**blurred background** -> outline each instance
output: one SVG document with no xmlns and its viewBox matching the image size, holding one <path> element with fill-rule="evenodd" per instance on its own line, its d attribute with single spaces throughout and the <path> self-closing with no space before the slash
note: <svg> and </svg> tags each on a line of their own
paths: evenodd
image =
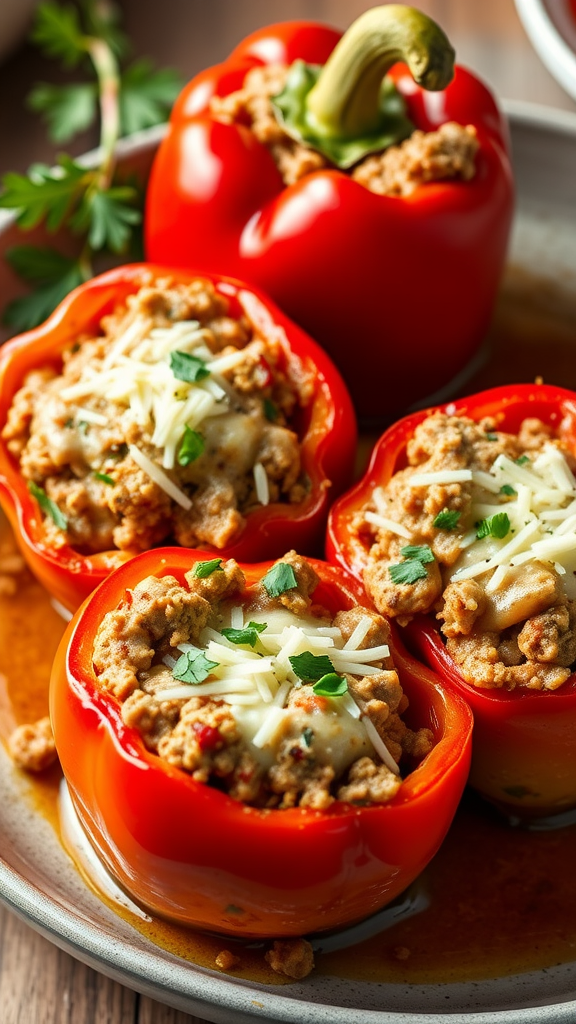
<svg viewBox="0 0 576 1024">
<path fill-rule="evenodd" d="M 282 20 L 307 18 L 328 22 L 342 29 L 373 4 L 354 0 L 217 0 L 119 0 L 125 28 L 132 41 L 134 56 L 149 56 L 159 66 L 174 66 L 186 80 L 205 66 L 222 60 L 246 34 L 263 25 Z M 501 97 L 538 103 L 576 111 L 576 103 L 568 97 L 539 60 L 522 27 L 513 0 L 420 0 L 419 6 L 442 25 L 456 49 L 458 60 L 482 74 Z M 67 75 L 59 71 L 56 62 L 44 59 L 25 39 L 35 0 L 0 0 L 0 174 L 8 170 L 24 171 L 33 161 L 50 161 L 61 148 L 49 142 L 40 118 L 25 107 L 25 98 L 36 81 L 65 82 L 82 77 L 78 70 Z M 96 133 L 86 132 L 65 145 L 74 156 L 96 144 Z"/>
</svg>

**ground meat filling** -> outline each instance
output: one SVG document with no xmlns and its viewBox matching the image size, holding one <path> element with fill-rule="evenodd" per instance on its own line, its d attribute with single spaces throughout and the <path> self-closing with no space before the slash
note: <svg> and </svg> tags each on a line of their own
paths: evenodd
<svg viewBox="0 0 576 1024">
<path fill-rule="evenodd" d="M 432 132 L 414 131 L 410 138 L 398 145 L 392 146 L 383 153 L 366 157 L 353 168 L 351 176 L 369 190 L 381 195 L 405 196 L 426 183 L 451 179 L 469 180 L 475 175 L 475 161 L 478 145 L 475 127 L 449 122 Z M 287 66 L 274 64 L 251 69 L 247 74 L 242 88 L 224 97 L 214 96 L 210 102 L 211 113 L 220 121 L 248 126 L 259 141 L 269 149 L 285 184 L 290 185 L 314 171 L 333 166 L 326 157 L 290 137 L 276 119 L 271 99 L 283 90 L 288 72 Z"/>
<path fill-rule="evenodd" d="M 567 680 L 576 662 L 576 486 L 574 457 L 546 424 L 536 419 L 524 419 L 517 435 L 500 431 L 495 419 L 476 423 L 467 418 L 435 413 L 418 426 L 407 448 L 407 466 L 396 473 L 385 487 L 376 488 L 371 501 L 356 517 L 352 526 L 368 549 L 365 585 L 380 612 L 396 618 L 403 626 L 417 613 L 436 613 L 449 652 L 467 681 L 479 687 L 555 689 Z"/>
<path fill-rule="evenodd" d="M 308 486 L 302 472 L 299 437 L 291 425 L 313 397 L 313 381 L 304 374 L 292 375 L 279 342 L 261 337 L 245 317 L 230 317 L 228 300 L 204 279 L 185 284 L 143 277 L 143 286 L 111 315 L 103 318 L 97 336 L 77 337 L 63 353 L 61 370 L 46 366 L 31 372 L 15 396 L 2 435 L 42 508 L 47 541 L 57 547 L 67 543 L 84 554 L 115 549 L 143 551 L 171 537 L 180 545 L 225 547 L 238 537 L 251 510 L 270 502 L 298 503 L 304 500 Z"/>
<path fill-rule="evenodd" d="M 93 665 L 100 684 L 121 702 L 124 723 L 138 731 L 148 749 L 200 782 L 220 788 L 236 800 L 258 807 L 285 808 L 297 806 L 323 810 L 336 800 L 363 805 L 390 801 L 402 784 L 398 762 L 413 766 L 429 753 L 434 741 L 430 729 L 410 730 L 402 716 L 409 705 L 389 655 L 389 626 L 378 613 L 359 607 L 330 616 L 313 602 L 318 579 L 312 566 L 294 552 L 289 552 L 257 586 L 247 589 L 243 574 L 233 559 L 223 562 L 206 576 L 200 562 L 186 574 L 184 586 L 171 576 L 146 578 L 133 589 L 119 607 L 105 615 L 94 642 Z M 333 697 L 319 690 L 313 680 L 332 673 L 342 691 Z M 273 582 L 277 572 L 288 573 L 288 585 L 281 590 Z"/>
</svg>

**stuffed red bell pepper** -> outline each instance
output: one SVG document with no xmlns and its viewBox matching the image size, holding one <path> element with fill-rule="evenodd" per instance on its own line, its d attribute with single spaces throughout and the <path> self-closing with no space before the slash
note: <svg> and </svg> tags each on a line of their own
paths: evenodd
<svg viewBox="0 0 576 1024">
<path fill-rule="evenodd" d="M 153 167 L 148 190 L 145 227 L 148 258 L 168 264 L 195 265 L 240 276 L 265 288 L 333 357 L 344 374 L 361 417 L 383 419 L 442 387 L 468 363 L 487 329 L 504 261 L 512 214 L 513 192 L 506 126 L 490 91 L 471 72 L 453 65 L 453 51 L 442 31 L 422 13 L 400 5 L 387 5 L 364 13 L 344 35 L 319 24 L 292 21 L 260 30 L 241 43 L 226 61 L 193 78 L 178 100 Z"/>
<path fill-rule="evenodd" d="M 201 551 L 161 548 L 138 556 L 111 574 L 76 614 L 58 651 L 51 682 L 51 715 L 57 749 L 80 822 L 105 865 L 136 900 L 159 914 L 188 924 L 247 937 L 288 936 L 333 928 L 375 912 L 407 887 L 435 853 L 450 824 L 467 777 L 472 719 L 466 703 L 443 690 L 436 676 L 409 656 L 368 602 L 361 587 L 344 571 L 290 552 L 279 561 L 242 566 Z"/>
<path fill-rule="evenodd" d="M 388 430 L 378 442 L 365 478 L 333 507 L 329 521 L 328 551 L 330 559 L 350 569 L 365 585 L 378 610 L 406 626 L 411 645 L 470 702 L 475 719 L 471 783 L 489 799 L 507 808 L 512 816 L 545 817 L 576 807 L 576 502 L 576 393 L 547 385 L 519 385 L 497 388 L 404 418 Z"/>
<path fill-rule="evenodd" d="M 222 553 L 250 560 L 277 555 L 293 542 L 307 552 L 320 544 L 331 494 L 340 492 L 350 478 L 356 439 L 354 412 L 343 381 L 323 351 L 263 296 L 227 279 L 137 265 L 114 270 L 74 290 L 43 326 L 7 343 L 0 354 L 0 497 L 33 572 L 62 603 L 73 610 L 114 567 L 132 555 L 170 539 L 187 546 L 203 543 Z"/>
</svg>

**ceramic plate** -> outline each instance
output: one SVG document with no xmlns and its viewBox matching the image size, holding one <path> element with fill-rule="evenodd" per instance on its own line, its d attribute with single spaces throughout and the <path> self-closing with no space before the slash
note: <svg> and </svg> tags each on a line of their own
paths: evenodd
<svg viewBox="0 0 576 1024">
<path fill-rule="evenodd" d="M 47 822 L 34 808 L 27 781 L 15 773 L 0 748 L 0 894 L 6 905 L 52 941 L 99 971 L 147 995 L 218 1024 L 248 1024 L 253 1021 L 303 1024 L 573 1024 L 576 1017 L 576 963 L 495 980 L 470 983 L 417 985 L 379 984 L 318 975 L 288 986 L 276 987 L 230 978 L 178 958 L 154 944 L 88 890 Z M 527 379 L 532 359 L 530 345 L 535 325 L 550 324 L 550 345 L 560 345 L 566 369 L 552 383 L 576 385 L 576 316 L 576 116 L 517 104 L 509 106 L 518 188 L 518 211 L 511 254 L 496 320 L 496 330 L 505 332 L 508 324 L 521 322 L 526 328 L 526 366 L 520 349 L 517 379 Z M 156 129 L 122 145 L 122 160 L 133 168 L 145 172 L 160 135 Z M 15 243 L 17 233 L 8 216 L 0 220 L 0 251 Z M 0 273 L 0 293 L 4 299 L 16 294 L 17 284 L 5 268 Z M 540 371 L 545 373 L 547 349 L 539 348 Z M 514 376 L 509 367 L 501 371 L 509 381 Z"/>
</svg>

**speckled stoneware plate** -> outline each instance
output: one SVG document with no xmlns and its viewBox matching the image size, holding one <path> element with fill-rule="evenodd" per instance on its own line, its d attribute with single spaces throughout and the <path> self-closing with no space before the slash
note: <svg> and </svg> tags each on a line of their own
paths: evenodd
<svg viewBox="0 0 576 1024">
<path fill-rule="evenodd" d="M 14 771 L 0 748 L 0 893 L 5 904 L 59 946 L 103 973 L 161 1001 L 220 1024 L 246 1024 L 253 1021 L 301 1024 L 572 1024 L 576 1018 L 576 963 L 494 980 L 466 984 L 386 985 L 316 975 L 282 988 L 232 979 L 182 960 L 154 944 L 100 901 L 85 885 L 46 820 L 37 813 L 26 792 L 30 784 Z M 536 324 L 550 323 L 550 345 L 560 338 L 574 344 L 574 358 L 568 346 L 565 373 L 553 382 L 575 387 L 576 383 L 576 116 L 517 104 L 509 106 L 518 188 L 518 211 L 511 255 L 496 319 L 497 333 L 513 321 L 526 327 L 526 358 L 530 364 L 530 340 Z M 156 130 L 123 144 L 122 162 L 141 172 L 146 170 L 160 134 Z M 0 272 L 0 293 L 3 302 L 17 294 L 18 286 L 4 265 Z M 0 252 L 16 241 L 17 233 L 9 218 L 0 221 Z M 546 373 L 546 345 L 541 370 Z M 520 365 L 517 379 L 527 379 Z M 514 376 L 508 365 L 508 380 Z"/>
</svg>

